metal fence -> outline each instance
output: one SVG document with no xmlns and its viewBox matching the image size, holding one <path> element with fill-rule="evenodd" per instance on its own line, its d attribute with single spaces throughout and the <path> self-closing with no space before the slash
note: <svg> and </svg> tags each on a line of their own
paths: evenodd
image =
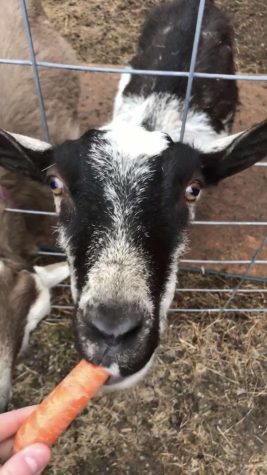
<svg viewBox="0 0 267 475">
<path fill-rule="evenodd" d="M 184 77 L 188 77 L 186 95 L 183 108 L 180 140 L 183 141 L 194 78 L 206 78 L 232 80 L 267 81 L 267 75 L 236 74 L 236 75 L 201 73 L 195 71 L 199 43 L 205 7 L 205 0 L 200 0 L 189 72 L 183 72 L 152 70 L 136 70 L 120 67 L 106 67 L 65 64 L 37 61 L 31 31 L 25 0 L 19 0 L 26 35 L 29 49 L 29 60 L 13 59 L 0 59 L 0 64 L 12 64 L 24 67 L 31 67 L 38 101 L 42 126 L 45 140 L 49 142 L 49 132 L 39 76 L 39 68 L 51 68 L 99 73 L 127 74 Z M 236 278 L 238 284 L 230 288 L 176 288 L 177 293 L 218 293 L 227 295 L 226 302 L 222 306 L 210 308 L 171 308 L 169 313 L 194 313 L 205 312 L 218 314 L 223 312 L 246 313 L 260 313 L 267 312 L 267 308 L 228 308 L 237 294 L 250 294 L 267 293 L 267 288 L 241 288 L 245 281 L 267 283 L 267 277 L 251 279 L 250 273 L 254 265 L 267 265 L 267 260 L 258 258 L 267 244 L 267 233 L 265 234 L 253 256 L 249 260 L 215 259 L 180 259 L 180 267 L 186 264 L 192 266 L 193 264 L 202 266 L 219 265 L 246 265 L 244 274 L 232 274 L 222 273 L 205 268 L 207 273 L 232 277 Z M 267 221 L 195 221 L 191 225 L 196 226 L 263 226 L 267 226 Z M 7 212 L 54 216 L 57 213 L 11 208 L 6 208 Z M 64 257 L 64 253 L 56 252 L 41 252 L 37 254 L 45 256 Z M 53 308 L 67 310 L 72 309 L 73 305 L 54 305 Z M 267 167 L 267 162 L 263 161 L 253 166 L 260 167 Z M 70 284 L 62 284 L 58 287 L 68 288 Z M 183 267 L 188 270 L 192 268 Z"/>
</svg>

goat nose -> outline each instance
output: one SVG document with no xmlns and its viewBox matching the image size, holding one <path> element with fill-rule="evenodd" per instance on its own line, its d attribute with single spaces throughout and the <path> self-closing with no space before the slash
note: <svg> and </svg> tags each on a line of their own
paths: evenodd
<svg viewBox="0 0 267 475">
<path fill-rule="evenodd" d="M 123 305 L 117 306 L 100 304 L 89 312 L 89 324 L 94 331 L 95 335 L 111 343 L 122 339 L 126 337 L 134 336 L 134 334 L 138 332 L 142 325 L 142 316 L 140 310 L 134 307 L 127 305 Z"/>
</svg>

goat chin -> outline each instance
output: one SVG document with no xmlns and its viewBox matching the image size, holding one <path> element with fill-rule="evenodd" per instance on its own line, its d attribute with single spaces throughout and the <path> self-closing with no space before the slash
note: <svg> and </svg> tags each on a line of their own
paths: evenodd
<svg viewBox="0 0 267 475">
<path fill-rule="evenodd" d="M 103 386 L 103 392 L 108 392 L 127 389 L 132 387 L 139 383 L 146 375 L 152 366 L 154 361 L 155 356 L 154 353 L 150 359 L 143 368 L 136 373 L 127 377 L 123 378 L 124 377 L 119 376 L 119 370 L 117 365 L 115 364 L 111 367 L 105 369 L 110 373 L 110 377 L 107 384 Z"/>
</svg>

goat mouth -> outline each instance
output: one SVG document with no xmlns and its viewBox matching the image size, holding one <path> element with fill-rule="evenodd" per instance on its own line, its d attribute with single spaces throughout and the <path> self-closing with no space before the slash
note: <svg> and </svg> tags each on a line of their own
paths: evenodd
<svg viewBox="0 0 267 475">
<path fill-rule="evenodd" d="M 119 374 L 114 374 L 110 373 L 110 375 L 104 386 L 104 390 L 108 391 L 126 389 L 133 386 L 142 380 L 149 370 L 153 363 L 154 358 L 156 353 L 153 353 L 147 363 L 138 371 L 132 374 L 126 376 L 122 376 Z"/>
<path fill-rule="evenodd" d="M 121 376 L 110 375 L 105 383 L 105 386 L 112 386 L 123 382 L 126 378 L 125 378 Z"/>
</svg>

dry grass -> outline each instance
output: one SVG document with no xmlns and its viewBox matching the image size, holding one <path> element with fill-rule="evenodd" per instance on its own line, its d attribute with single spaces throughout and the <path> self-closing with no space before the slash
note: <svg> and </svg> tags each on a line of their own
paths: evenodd
<svg viewBox="0 0 267 475">
<path fill-rule="evenodd" d="M 260 475 L 267 474 L 266 436 L 267 430 L 267 324 L 265 315 L 237 314 L 209 315 L 204 312 L 200 314 L 180 314 L 172 315 L 152 372 L 144 382 L 134 389 L 123 392 L 99 396 L 73 424 L 60 440 L 55 448 L 53 461 L 45 475 L 59 475 L 148 474 L 152 475 L 193 474 L 239 474 Z M 39 401 L 67 372 L 77 359 L 73 341 L 71 316 L 67 311 L 53 314 L 43 322 L 33 336 L 29 355 L 17 366 L 12 405 L 18 406 Z M 188 273 L 181 273 L 180 280 L 182 287 L 213 287 L 226 288 L 235 285 L 237 281 Z M 226 295 L 218 293 L 217 297 L 212 294 L 195 294 L 189 298 L 180 296 L 175 304 L 182 306 L 192 305 L 201 308 L 224 302 Z M 253 297 L 245 294 L 237 299 L 234 305 L 259 307 L 264 305 L 264 294 L 260 293 Z M 66 303 L 68 298 L 65 291 L 56 297 L 57 302 Z M 251 288 L 252 284 L 248 282 L 243 288 Z"/>
</svg>

